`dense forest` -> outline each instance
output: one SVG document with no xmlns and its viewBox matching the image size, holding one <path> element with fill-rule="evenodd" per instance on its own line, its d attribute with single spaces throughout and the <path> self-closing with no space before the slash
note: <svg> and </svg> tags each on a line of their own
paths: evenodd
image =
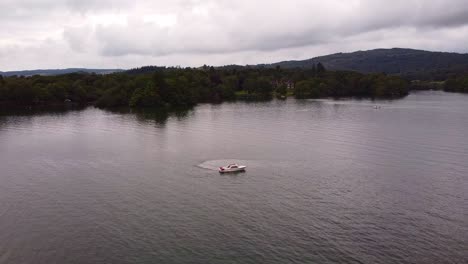
<svg viewBox="0 0 468 264">
<path fill-rule="evenodd" d="M 468 74 L 464 75 L 459 75 L 461 76 L 451 78 L 446 81 L 444 86 L 444 90 L 448 92 L 453 92 L 468 93 Z"/>
<path fill-rule="evenodd" d="M 194 105 L 201 102 L 217 102 L 238 99 L 267 99 L 276 96 L 281 99 L 293 94 L 296 98 L 342 97 L 397 98 L 407 95 L 409 86 L 408 82 L 400 78 L 383 74 L 365 74 L 343 71 L 327 71 L 323 65 L 319 63 L 310 69 L 294 69 L 246 67 L 222 68 L 207 67 L 187 68 L 144 67 L 127 71 L 103 75 L 86 73 L 75 73 L 53 76 L 42 76 L 38 75 L 27 77 L 20 76 L 0 77 L 0 104 L 7 105 L 48 105 L 68 103 L 77 104 L 94 104 L 101 107 L 129 106 L 134 107 L 181 106 Z"/>
</svg>

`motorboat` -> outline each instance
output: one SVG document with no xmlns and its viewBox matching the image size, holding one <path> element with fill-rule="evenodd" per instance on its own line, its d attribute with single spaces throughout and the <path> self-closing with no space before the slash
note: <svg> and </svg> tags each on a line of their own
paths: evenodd
<svg viewBox="0 0 468 264">
<path fill-rule="evenodd" d="M 246 167 L 247 166 L 240 165 L 233 163 L 235 164 L 230 164 L 227 166 L 223 167 L 219 167 L 219 172 L 222 173 L 236 172 L 240 172 L 245 171 Z"/>
</svg>

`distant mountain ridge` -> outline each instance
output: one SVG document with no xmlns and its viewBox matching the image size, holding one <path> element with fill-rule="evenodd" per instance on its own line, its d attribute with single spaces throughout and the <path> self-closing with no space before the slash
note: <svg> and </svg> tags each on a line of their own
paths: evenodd
<svg viewBox="0 0 468 264">
<path fill-rule="evenodd" d="M 468 72 L 468 54 L 441 52 L 434 52 L 421 50 L 396 48 L 390 49 L 377 49 L 365 51 L 359 51 L 348 53 L 339 53 L 302 60 L 285 61 L 269 64 L 262 64 L 257 66 L 272 67 L 279 66 L 283 68 L 311 68 L 319 62 L 323 64 L 327 69 L 334 70 L 346 70 L 355 71 L 363 73 L 374 73 L 381 72 L 394 75 L 398 75 L 413 80 L 419 79 L 424 80 L 445 80 L 451 75 Z"/>
<path fill-rule="evenodd" d="M 22 76 L 45 75 L 59 75 L 80 72 L 90 73 L 103 74 L 108 74 L 116 72 L 120 72 L 124 70 L 120 69 L 96 69 L 76 68 L 68 68 L 64 69 L 43 69 L 31 70 L 13 71 L 9 71 L 1 72 L 0 70 L 0 75 L 5 76 L 15 76 L 13 75 Z"/>
<path fill-rule="evenodd" d="M 316 57 L 310 59 L 285 61 L 269 64 L 248 65 L 247 67 L 275 67 L 279 66 L 286 69 L 295 68 L 312 68 L 320 62 L 329 70 L 337 70 L 354 71 L 364 73 L 386 73 L 392 75 L 396 75 L 411 80 L 427 80 L 442 81 L 454 76 L 468 73 L 468 54 L 443 52 L 436 52 L 412 49 L 396 48 L 390 49 L 378 49 L 363 51 L 359 51 L 348 53 L 339 53 Z M 116 72 L 126 72 L 130 74 L 144 73 L 151 72 L 164 67 L 152 66 L 147 66 L 128 70 L 118 69 L 94 69 L 78 68 L 56 69 L 46 69 L 19 71 L 14 71 L 0 72 L 0 75 L 7 76 L 58 75 L 79 72 L 102 74 L 108 74 Z M 233 65 L 226 65 L 216 68 L 231 69 L 240 69 L 247 66 Z"/>
</svg>

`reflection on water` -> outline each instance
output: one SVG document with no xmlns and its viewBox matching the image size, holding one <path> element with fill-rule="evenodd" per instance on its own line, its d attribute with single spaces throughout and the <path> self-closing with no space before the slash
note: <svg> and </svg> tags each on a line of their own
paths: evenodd
<svg viewBox="0 0 468 264">
<path fill-rule="evenodd" d="M 467 258 L 468 224 L 466 220 L 468 179 L 468 96 L 435 92 L 416 92 L 401 100 L 391 101 L 346 100 L 274 100 L 266 102 L 232 102 L 215 105 L 207 104 L 183 110 L 127 109 L 103 110 L 94 108 L 9 112 L 1 110 L 0 119 L 0 263 L 389 263 L 465 263 Z M 228 176 L 219 175 L 217 168 L 235 162 L 249 166 L 245 173 Z"/>
<path fill-rule="evenodd" d="M 28 116 L 49 115 L 58 115 L 73 111 L 80 111 L 85 109 L 85 106 L 69 106 L 63 105 L 65 106 L 42 107 L 12 107 L 0 106 L 0 117 L 17 116 Z"/>
<path fill-rule="evenodd" d="M 160 125 L 164 125 L 167 121 L 169 117 L 173 116 L 180 120 L 187 118 L 192 111 L 193 111 L 193 107 L 181 107 L 179 108 L 143 108 L 139 109 L 125 108 L 117 108 L 105 109 L 105 110 L 113 113 L 129 115 L 134 115 L 139 121 L 143 122 L 148 121 L 152 122 L 153 121 Z"/>
<path fill-rule="evenodd" d="M 102 109 L 105 111 L 116 114 L 129 115 L 134 115 L 138 120 L 142 122 L 146 121 L 155 122 L 162 125 L 166 123 L 169 117 L 173 116 L 180 120 L 187 118 L 193 112 L 193 107 L 165 108 L 148 108 L 134 109 L 126 107 L 114 108 Z M 36 107 L 14 108 L 0 108 L 0 119 L 5 120 L 12 116 L 32 117 L 32 118 L 45 115 L 50 116 L 55 116 L 57 117 L 66 115 L 68 113 L 85 110 L 88 107 L 82 106 L 57 106 L 53 107 Z"/>
</svg>

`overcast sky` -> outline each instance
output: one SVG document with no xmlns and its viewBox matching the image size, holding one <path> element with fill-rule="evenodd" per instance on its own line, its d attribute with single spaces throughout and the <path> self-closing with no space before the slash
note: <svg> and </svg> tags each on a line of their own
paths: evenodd
<svg viewBox="0 0 468 264">
<path fill-rule="evenodd" d="M 199 66 L 205 64 L 213 65 L 266 63 L 294 59 L 303 59 L 331 53 L 380 48 L 403 47 L 468 53 L 468 0 L 289 0 L 285 1 L 267 0 L 168 0 L 164 1 L 124 0 L 0 0 L 0 71 L 25 69 L 79 67 L 98 68 L 130 68 L 144 65 Z"/>
</svg>

